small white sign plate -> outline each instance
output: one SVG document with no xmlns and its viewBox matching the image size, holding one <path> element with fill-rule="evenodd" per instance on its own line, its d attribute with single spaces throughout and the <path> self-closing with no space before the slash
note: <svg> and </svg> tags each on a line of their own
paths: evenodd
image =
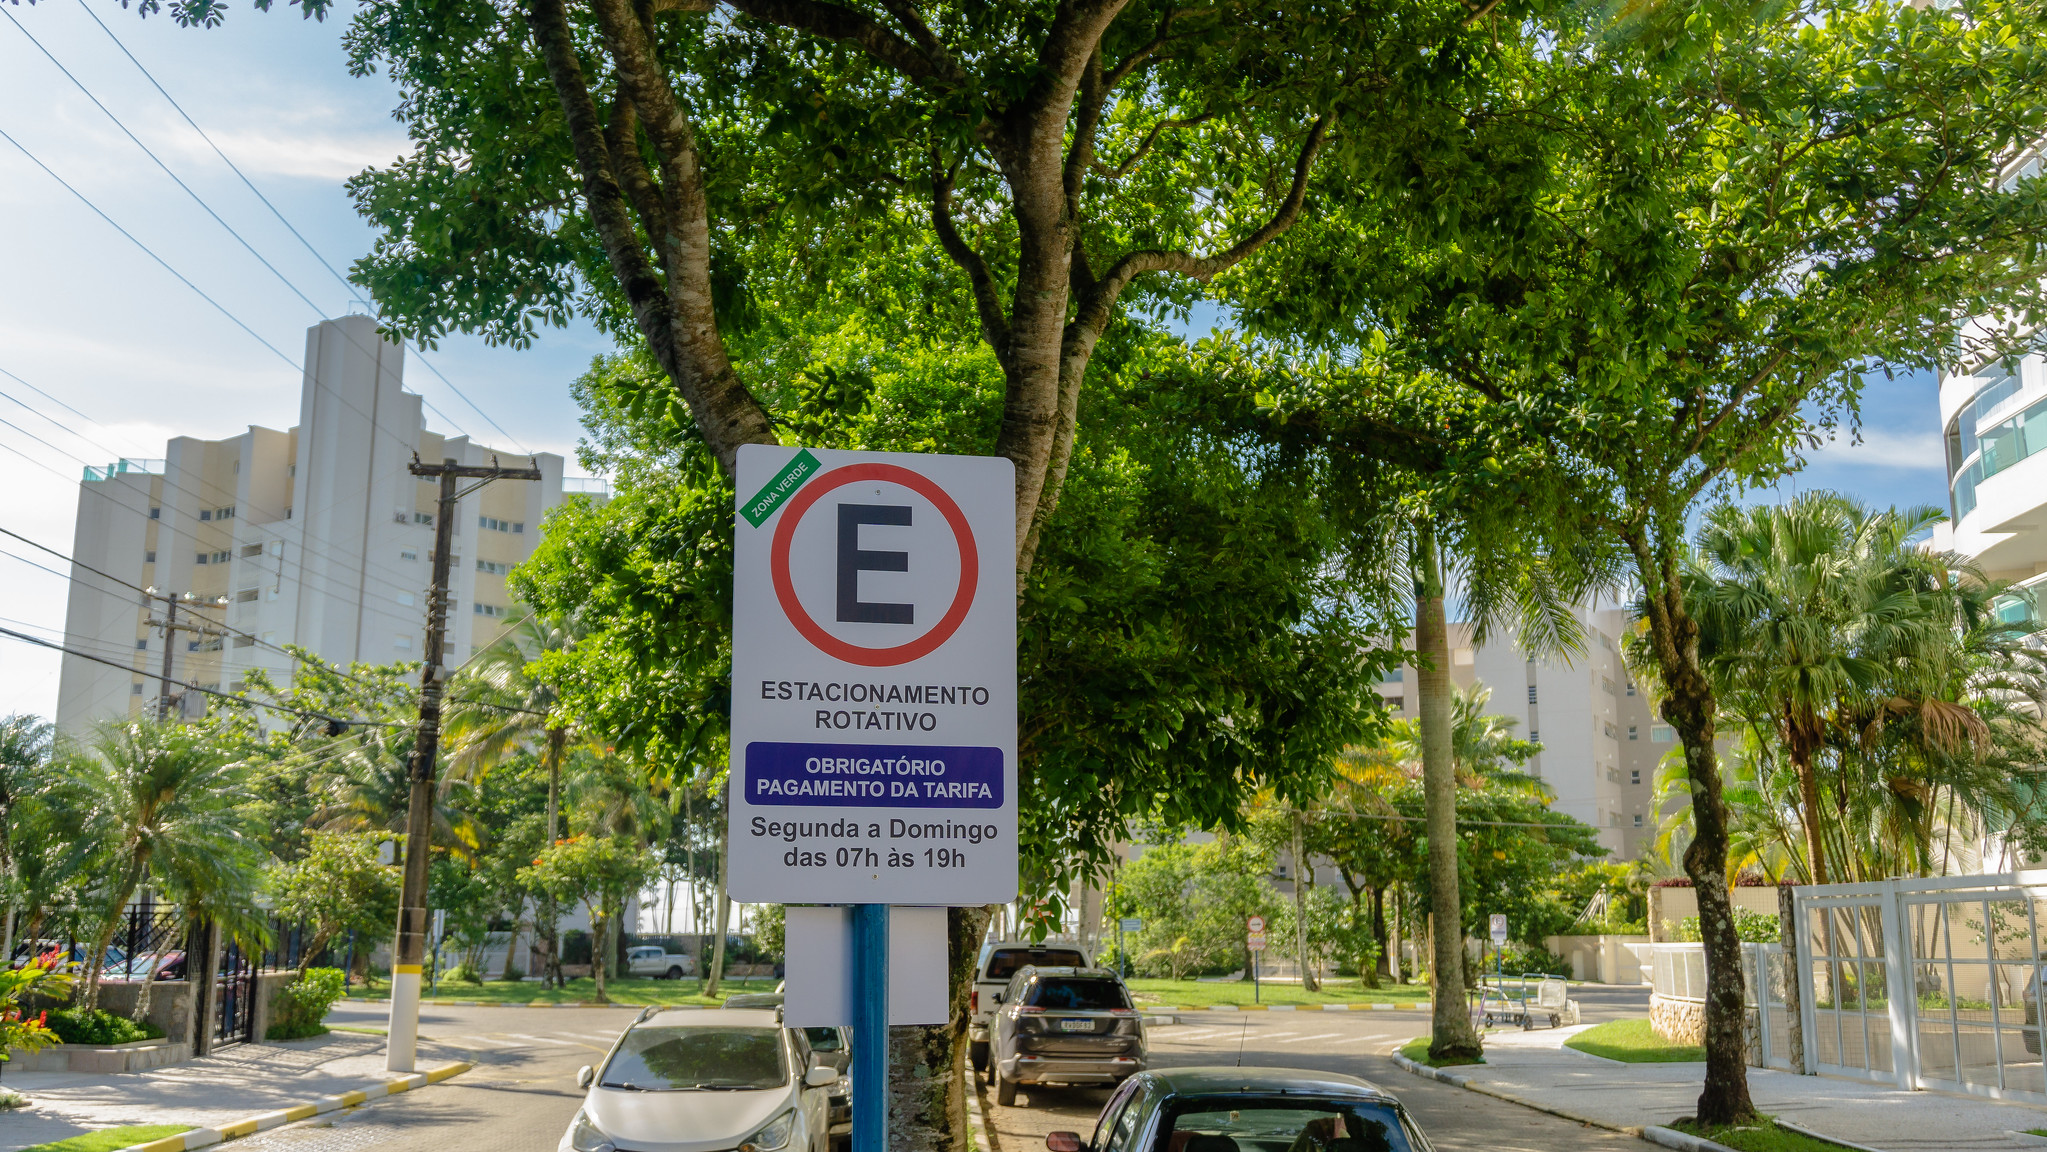
<svg viewBox="0 0 2047 1152">
<path fill-rule="evenodd" d="M 1017 893 L 1014 472 L 1007 459 L 746 446 L 738 454 L 729 824 L 730 894 L 744 902 L 954 905 L 1009 902 Z"/>
</svg>

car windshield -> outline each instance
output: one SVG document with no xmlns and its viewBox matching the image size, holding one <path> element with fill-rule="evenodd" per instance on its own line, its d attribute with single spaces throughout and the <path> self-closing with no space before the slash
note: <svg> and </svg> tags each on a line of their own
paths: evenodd
<svg viewBox="0 0 2047 1152">
<path fill-rule="evenodd" d="M 778 1028 L 697 1026 L 693 1027 L 640 1027 L 628 1031 L 605 1068 L 600 1085 L 607 1088 L 663 1091 L 765 1089 L 780 1087 L 789 1079 Z"/>
<path fill-rule="evenodd" d="M 1234 1102 L 1228 1109 L 1216 1109 L 1212 1103 L 1194 1101 L 1174 1112 L 1154 1152 L 1415 1152 L 1392 1107 L 1364 1102 L 1313 1102 L 1281 1099 Z"/>
<path fill-rule="evenodd" d="M 841 1035 L 836 1027 L 807 1027 L 802 1030 L 812 1050 L 822 1052 L 840 1050 L 843 1046 Z"/>
<path fill-rule="evenodd" d="M 1100 1010 L 1129 1009 L 1131 1005 L 1124 988 L 1120 982 L 1111 979 L 1050 977 L 1035 981 L 1025 1000 L 1028 1006 L 1054 1010 Z"/>
<path fill-rule="evenodd" d="M 1087 961 L 1078 950 L 1053 948 L 1048 949 L 998 948 L 990 955 L 983 980 L 1006 980 L 1026 964 L 1041 967 L 1084 967 Z"/>
</svg>

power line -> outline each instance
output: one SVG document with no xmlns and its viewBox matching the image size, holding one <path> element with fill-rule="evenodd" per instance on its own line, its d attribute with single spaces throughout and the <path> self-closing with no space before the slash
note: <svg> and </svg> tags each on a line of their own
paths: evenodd
<svg viewBox="0 0 2047 1152">
<path fill-rule="evenodd" d="M 184 681 L 170 679 L 165 681 L 182 689 L 271 710 L 331 722 L 337 721 L 351 725 L 387 727 L 410 727 L 404 722 L 351 719 L 344 720 L 309 710 L 255 700 Z M 134 674 L 134 668 L 63 644 L 42 639 L 26 633 L 0 626 L 0 634 L 27 643 L 112 667 Z"/>
<path fill-rule="evenodd" d="M 174 268 L 153 250 L 103 211 L 87 197 L 51 169 L 22 143 L 0 128 L 0 135 L 61 186 L 169 273 L 251 337 L 296 371 L 303 368 L 225 307 Z"/>
<path fill-rule="evenodd" d="M 373 307 L 372 302 L 363 296 L 356 286 L 337 270 L 224 151 L 98 16 L 85 0 L 79 0 L 79 5 L 179 115 L 208 145 L 217 156 L 336 281 L 355 299 L 366 307 Z M 532 455 L 528 448 L 471 399 L 440 370 L 425 358 L 423 350 L 414 348 L 420 363 L 438 378 L 467 405 L 523 453 Z"/>
</svg>

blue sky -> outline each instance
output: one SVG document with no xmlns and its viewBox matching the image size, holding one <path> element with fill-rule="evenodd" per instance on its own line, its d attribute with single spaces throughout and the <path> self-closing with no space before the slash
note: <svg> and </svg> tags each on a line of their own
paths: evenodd
<svg viewBox="0 0 2047 1152">
<path fill-rule="evenodd" d="M 295 422 L 304 329 L 320 317 L 351 310 L 352 297 L 189 128 L 76 0 L 0 2 L 0 129 L 253 331 L 251 336 L 172 275 L 5 139 L 0 144 L 0 300 L 0 369 L 90 415 L 89 423 L 0 374 L 0 443 L 0 525 L 69 553 L 81 465 L 120 456 L 157 457 L 169 435 L 223 438 L 254 424 L 284 429 Z M 339 38 L 349 7 L 323 25 L 282 4 L 266 15 L 241 6 L 216 30 L 187 29 L 98 0 L 92 10 L 335 269 L 365 253 L 372 235 L 350 206 L 341 183 L 365 166 L 389 162 L 406 148 L 403 132 L 389 116 L 396 92 L 383 78 L 348 76 Z M 487 420 L 414 362 L 407 383 L 443 415 L 428 420 L 494 444 L 571 454 L 577 423 L 566 386 L 608 342 L 582 323 L 518 352 L 456 337 L 426 357 L 489 415 Z M 1824 448 L 1792 487 L 1834 487 L 1876 504 L 1943 501 L 1934 383 L 1923 377 L 1871 381 L 1863 445 Z M 66 581 L 0 555 L 0 621 L 55 637 L 62 627 Z M 57 660 L 0 637 L 0 711 L 54 712 Z M 60 63 L 315 305 L 305 303 L 200 208 L 58 68 Z M 16 541 L 3 542 L 0 551 L 35 556 Z"/>
</svg>

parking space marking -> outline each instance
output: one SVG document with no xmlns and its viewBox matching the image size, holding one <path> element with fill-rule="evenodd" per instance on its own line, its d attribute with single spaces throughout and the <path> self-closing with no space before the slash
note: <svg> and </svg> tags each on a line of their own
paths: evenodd
<svg viewBox="0 0 2047 1152">
<path fill-rule="evenodd" d="M 543 1044 L 558 1046 L 579 1046 L 577 1042 L 546 1037 L 535 1036 L 524 1034 L 503 1034 L 516 1039 L 525 1040 Z"/>
</svg>

